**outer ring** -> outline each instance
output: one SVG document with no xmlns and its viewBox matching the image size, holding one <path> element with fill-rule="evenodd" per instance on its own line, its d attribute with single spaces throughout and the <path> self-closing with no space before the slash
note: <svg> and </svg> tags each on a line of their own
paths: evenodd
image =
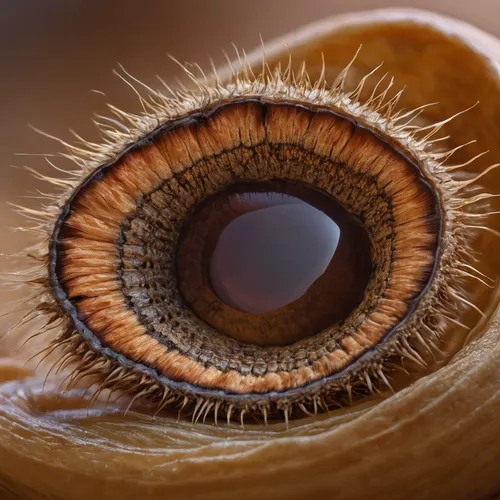
<svg viewBox="0 0 500 500">
<path fill-rule="evenodd" d="M 107 170 L 113 168 L 122 157 L 153 142 L 156 137 L 195 122 L 207 119 L 224 107 L 239 103 L 252 102 L 288 105 L 311 111 L 322 110 L 349 121 L 356 127 L 365 129 L 400 155 L 417 171 L 420 182 L 427 186 L 433 195 L 439 223 L 437 244 L 433 254 L 434 262 L 428 280 L 416 297 L 409 303 L 408 312 L 403 319 L 384 334 L 376 345 L 381 343 L 407 322 L 433 283 L 441 253 L 441 240 L 443 232 L 443 211 L 440 199 L 432 185 L 432 181 L 424 176 L 416 161 L 405 154 L 392 141 L 353 119 L 326 106 L 310 106 L 286 100 L 280 101 L 253 96 L 223 101 L 207 110 L 198 111 L 162 124 L 133 144 L 124 147 L 123 151 L 110 161 L 95 169 L 72 193 L 62 208 L 61 213 L 55 223 L 49 244 L 49 261 L 48 270 L 50 286 L 57 303 L 72 323 L 74 328 L 89 345 L 91 349 L 135 372 L 146 375 L 159 384 L 180 393 L 222 400 L 230 404 L 241 404 L 242 400 L 251 400 L 255 403 L 264 401 L 277 402 L 285 395 L 289 399 L 300 400 L 306 388 L 308 392 L 315 393 L 324 385 L 339 379 L 350 371 L 355 371 L 354 363 L 370 357 L 376 346 L 368 349 L 342 370 L 299 387 L 282 391 L 271 391 L 264 393 L 239 393 L 229 392 L 219 389 L 207 389 L 185 382 L 174 380 L 158 373 L 154 367 L 134 361 L 103 345 L 99 338 L 93 333 L 79 317 L 76 309 L 59 280 L 58 272 L 60 268 L 58 258 L 59 246 L 62 240 L 60 234 L 71 211 L 73 202 L 85 187 L 103 176 Z"/>
</svg>

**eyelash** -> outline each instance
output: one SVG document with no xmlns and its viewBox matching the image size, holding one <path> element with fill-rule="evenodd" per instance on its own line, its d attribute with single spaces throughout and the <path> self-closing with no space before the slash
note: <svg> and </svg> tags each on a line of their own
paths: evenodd
<svg viewBox="0 0 500 500">
<path fill-rule="evenodd" d="M 66 383 L 67 390 L 84 378 L 100 383 L 96 398 L 101 390 L 108 389 L 133 393 L 132 403 L 138 398 L 154 401 L 158 411 L 169 405 L 190 412 L 194 421 L 212 414 L 217 421 L 217 412 L 223 409 L 229 422 L 234 408 L 242 424 L 247 413 L 259 418 L 261 414 L 267 422 L 268 414 L 278 414 L 288 422 L 291 413 L 307 414 L 339 404 L 353 403 L 353 389 L 364 394 L 380 390 L 385 385 L 392 389 L 388 378 L 391 369 L 401 357 L 423 365 L 425 353 L 453 319 L 448 316 L 459 300 L 469 308 L 478 309 L 455 289 L 451 278 L 472 277 L 478 279 L 465 259 L 468 249 L 468 230 L 475 227 L 476 214 L 468 216 L 463 209 L 472 199 L 461 195 L 486 172 L 471 180 L 457 181 L 448 174 L 458 167 L 445 167 L 442 162 L 450 157 L 452 152 L 438 152 L 428 147 L 445 122 L 414 128 L 414 120 L 425 107 L 404 113 L 395 111 L 400 93 L 388 98 L 391 82 L 385 90 L 375 90 L 363 105 L 359 101 L 366 79 L 348 95 L 342 88 L 353 60 L 329 89 L 323 78 L 311 85 L 306 72 L 296 77 L 290 66 L 282 73 L 271 72 L 263 62 L 264 72 L 255 76 L 248 65 L 231 76 L 232 83 L 225 86 L 216 77 L 213 87 L 203 75 L 196 77 L 186 68 L 186 74 L 198 88 L 197 92 L 169 90 L 173 97 L 169 98 L 148 88 L 150 100 L 141 99 L 145 114 L 136 116 L 111 108 L 121 123 L 114 120 L 100 123 L 105 145 L 87 143 L 77 146 L 62 142 L 81 171 L 66 180 L 36 174 L 40 179 L 69 188 L 70 196 L 61 207 L 53 205 L 45 214 L 19 208 L 24 215 L 41 217 L 41 227 L 52 229 L 54 217 L 58 216 L 49 257 L 42 250 L 37 259 L 50 262 L 49 283 L 44 276 L 32 282 L 40 285 L 48 298 L 34 308 L 33 314 L 48 313 L 47 329 L 60 319 L 60 309 L 65 311 L 64 330 L 43 352 L 63 348 L 59 368 L 78 362 Z M 375 140 L 398 146 L 438 193 L 437 203 L 443 209 L 444 231 L 440 236 L 441 245 L 439 270 L 431 273 L 432 286 L 426 286 L 419 307 L 420 314 L 406 334 L 393 334 L 375 347 L 373 358 L 365 363 L 355 359 L 349 369 L 345 366 L 330 392 L 313 391 L 310 396 L 297 392 L 295 400 L 291 391 L 256 404 L 250 394 L 233 397 L 226 393 L 198 391 L 195 387 L 159 377 L 154 365 L 141 364 L 115 353 L 111 340 L 107 349 L 80 318 L 58 276 L 58 244 L 66 238 L 59 233 L 68 218 L 78 220 L 78 208 L 69 206 L 96 179 L 101 180 L 115 165 L 129 157 L 141 162 L 135 166 L 145 175 L 143 152 L 168 130 L 180 130 L 192 123 L 205 123 L 218 102 L 245 106 L 255 102 L 270 106 L 283 101 L 296 110 L 332 113 L 339 120 L 354 121 Z M 91 231 L 92 209 L 105 210 L 117 192 L 110 192 L 87 203 L 88 217 L 80 221 L 80 231 Z M 118 210 L 121 204 L 132 208 L 133 202 L 124 193 L 120 199 L 115 198 L 113 210 Z M 85 258 L 81 248 L 74 247 L 66 251 L 71 257 Z M 151 183 L 159 182 L 154 174 Z M 121 335 L 130 333 L 124 328 Z"/>
</svg>

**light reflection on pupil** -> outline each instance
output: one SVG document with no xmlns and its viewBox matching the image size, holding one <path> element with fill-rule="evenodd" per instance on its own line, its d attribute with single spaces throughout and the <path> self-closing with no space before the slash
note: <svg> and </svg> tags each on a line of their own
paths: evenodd
<svg viewBox="0 0 500 500">
<path fill-rule="evenodd" d="M 370 238 L 363 224 L 333 197 L 309 184 L 290 180 L 272 179 L 264 181 L 236 182 L 202 200 L 184 221 L 177 246 L 176 262 L 178 286 L 183 298 L 199 318 L 220 333 L 244 343 L 266 346 L 286 345 L 316 334 L 329 327 L 347 320 L 362 301 L 372 272 L 372 250 Z"/>
<path fill-rule="evenodd" d="M 340 237 L 340 227 L 326 214 L 297 197 L 275 192 L 248 192 L 231 196 L 227 201 L 231 209 L 242 214 L 229 223 L 218 239 L 210 264 L 210 277 L 215 293 L 227 304 L 237 309 L 254 314 L 265 313 L 285 306 L 303 296 L 314 282 L 324 274 L 336 251 Z"/>
</svg>

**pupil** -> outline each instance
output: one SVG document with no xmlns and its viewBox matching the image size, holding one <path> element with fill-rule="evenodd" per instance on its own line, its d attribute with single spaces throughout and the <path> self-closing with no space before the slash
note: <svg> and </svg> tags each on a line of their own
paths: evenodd
<svg viewBox="0 0 500 500">
<path fill-rule="evenodd" d="M 262 345 L 286 345 L 315 334 L 332 325 L 346 319 L 361 302 L 372 271 L 370 239 L 362 224 L 342 207 L 335 199 L 307 184 L 281 180 L 262 182 L 238 182 L 200 202 L 184 222 L 177 247 L 177 275 L 180 292 L 198 316 L 221 333 L 246 343 Z"/>
<path fill-rule="evenodd" d="M 303 296 L 314 282 L 324 274 L 334 255 L 341 235 L 338 225 L 327 215 L 299 198 L 281 193 L 267 192 L 251 192 L 240 194 L 228 195 L 228 207 L 236 213 L 242 213 L 225 228 L 219 238 L 211 260 L 210 269 L 211 282 L 215 292 L 225 303 L 243 311 L 255 314 L 263 313 L 281 308 Z"/>
</svg>

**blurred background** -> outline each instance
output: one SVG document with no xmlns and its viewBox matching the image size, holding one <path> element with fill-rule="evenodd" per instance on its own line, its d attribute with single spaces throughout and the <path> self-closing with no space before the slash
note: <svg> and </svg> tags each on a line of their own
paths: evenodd
<svg viewBox="0 0 500 500">
<path fill-rule="evenodd" d="M 211 56 L 219 63 L 223 63 L 222 49 L 232 52 L 232 43 L 248 51 L 260 44 L 259 33 L 265 41 L 293 31 L 310 22 L 343 12 L 389 6 L 427 8 L 466 20 L 489 32 L 500 35 L 498 19 L 499 0 L 409 0 L 396 2 L 368 0 L 201 0 L 152 0 L 148 1 L 114 0 L 0 0 L 0 166 L 2 175 L 0 182 L 0 225 L 2 232 L 0 251 L 9 252 L 22 248 L 26 241 L 26 235 L 6 230 L 23 222 L 12 212 L 5 201 L 10 201 L 35 206 L 39 201 L 20 198 L 40 187 L 27 173 L 9 166 L 26 164 L 35 168 L 50 171 L 42 157 L 16 157 L 16 153 L 49 153 L 59 151 L 58 144 L 31 131 L 29 124 L 62 138 L 71 138 L 67 129 L 72 128 L 89 140 L 96 139 L 96 131 L 91 121 L 93 113 L 105 113 L 107 101 L 127 110 L 138 110 L 138 102 L 132 91 L 111 72 L 121 63 L 136 77 L 153 86 L 158 86 L 157 73 L 169 82 L 180 71 L 165 55 L 170 52 L 181 61 L 198 61 L 203 67 Z M 94 89 L 104 92 L 107 96 L 91 91 Z"/>
</svg>

